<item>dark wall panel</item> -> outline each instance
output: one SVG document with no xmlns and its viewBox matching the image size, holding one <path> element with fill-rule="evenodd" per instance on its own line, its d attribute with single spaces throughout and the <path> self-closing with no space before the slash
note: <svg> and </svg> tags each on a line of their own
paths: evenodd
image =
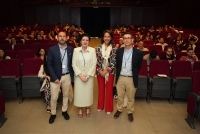
<svg viewBox="0 0 200 134">
<path fill-rule="evenodd" d="M 60 23 L 60 6 L 48 6 L 48 17 L 47 22 L 48 20 L 48 24 L 53 25 Z"/>
<path fill-rule="evenodd" d="M 142 25 L 146 26 L 153 25 L 154 25 L 154 8 L 143 8 L 142 22 Z M 160 19 L 162 17 L 161 15 Z"/>
<path fill-rule="evenodd" d="M 158 26 L 164 26 L 166 23 L 166 8 L 155 8 L 154 11 L 154 18 L 152 18 L 153 22 L 151 25 Z"/>
<path fill-rule="evenodd" d="M 25 24 L 29 24 L 32 25 L 36 23 L 37 21 L 37 16 L 36 7 L 34 6 L 28 6 L 30 7 L 26 7 L 24 8 L 25 12 L 24 11 Z"/>
<path fill-rule="evenodd" d="M 121 15 L 120 19 L 120 22 L 121 24 L 130 25 L 131 21 L 131 8 L 121 8 L 121 12 L 120 17 Z"/>
<path fill-rule="evenodd" d="M 70 7 L 62 6 L 60 8 L 60 23 L 63 25 L 67 24 L 65 23 L 71 24 L 71 20 Z"/>
<path fill-rule="evenodd" d="M 116 23 L 120 23 L 120 16 L 121 8 L 111 8 L 110 11 L 110 27 L 113 27 Z"/>
<path fill-rule="evenodd" d="M 71 23 L 76 25 L 79 26 L 80 26 L 81 22 L 80 21 L 80 8 L 71 8 L 71 13 L 70 11 L 71 15 Z"/>
<path fill-rule="evenodd" d="M 41 25 L 45 25 L 49 24 L 48 19 L 49 21 L 48 17 L 49 19 L 48 8 L 49 10 L 48 6 L 37 6 L 36 8 L 37 18 L 37 22 Z"/>
<path fill-rule="evenodd" d="M 131 24 L 136 25 L 134 26 L 142 25 L 143 12 L 143 8 L 132 8 L 131 15 Z"/>
</svg>

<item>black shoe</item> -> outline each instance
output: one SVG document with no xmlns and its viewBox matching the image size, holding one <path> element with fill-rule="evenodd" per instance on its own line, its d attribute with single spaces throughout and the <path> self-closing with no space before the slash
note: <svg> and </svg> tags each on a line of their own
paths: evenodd
<svg viewBox="0 0 200 134">
<path fill-rule="evenodd" d="M 128 118 L 129 122 L 133 122 L 133 116 L 131 112 L 129 115 L 128 113 Z"/>
<path fill-rule="evenodd" d="M 66 112 L 62 112 L 62 114 L 66 120 L 69 120 L 70 118 L 67 112 L 66 110 Z"/>
<path fill-rule="evenodd" d="M 56 117 L 56 115 L 51 115 L 49 119 L 49 124 L 52 124 L 54 121 Z"/>
<path fill-rule="evenodd" d="M 119 111 L 117 111 L 114 115 L 115 120 L 116 119 L 120 116 L 121 112 Z"/>
</svg>

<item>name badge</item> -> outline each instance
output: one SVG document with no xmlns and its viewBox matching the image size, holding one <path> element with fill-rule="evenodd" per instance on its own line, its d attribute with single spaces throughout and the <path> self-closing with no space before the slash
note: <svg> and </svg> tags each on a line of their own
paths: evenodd
<svg viewBox="0 0 200 134">
<path fill-rule="evenodd" d="M 65 69 L 66 67 L 66 65 L 62 65 L 62 68 Z"/>
</svg>

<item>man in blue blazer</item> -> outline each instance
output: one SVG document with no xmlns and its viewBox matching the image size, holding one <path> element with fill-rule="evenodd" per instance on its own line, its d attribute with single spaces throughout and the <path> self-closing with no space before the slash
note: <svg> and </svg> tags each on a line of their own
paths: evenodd
<svg viewBox="0 0 200 134">
<path fill-rule="evenodd" d="M 74 72 L 73 71 L 71 64 L 72 64 L 73 48 L 70 46 L 66 44 L 67 39 L 66 34 L 67 33 L 60 31 L 57 36 L 58 38 L 58 45 L 53 46 L 49 48 L 48 54 L 48 58 L 47 65 L 50 75 L 51 81 L 50 79 L 51 95 L 51 115 L 49 121 L 49 122 L 51 125 L 54 121 L 56 117 L 56 112 L 57 100 L 59 95 L 60 89 L 61 86 L 62 88 L 63 99 L 62 114 L 67 121 L 70 118 L 67 112 L 69 95 L 69 90 L 71 86 L 71 81 L 73 81 Z"/>
<path fill-rule="evenodd" d="M 133 43 L 134 39 L 132 35 L 133 34 L 126 32 L 128 33 L 124 33 L 123 40 L 125 47 L 120 48 L 117 50 L 116 57 L 116 86 L 118 95 L 117 106 L 117 111 L 114 115 L 114 118 L 117 119 L 120 115 L 122 111 L 123 107 L 124 99 L 125 92 L 128 98 L 127 108 L 128 118 L 129 122 L 133 122 L 133 117 L 132 113 L 134 109 L 134 105 L 135 95 L 138 84 L 138 73 L 140 69 L 142 62 L 143 55 L 141 51 L 133 47 Z"/>
</svg>

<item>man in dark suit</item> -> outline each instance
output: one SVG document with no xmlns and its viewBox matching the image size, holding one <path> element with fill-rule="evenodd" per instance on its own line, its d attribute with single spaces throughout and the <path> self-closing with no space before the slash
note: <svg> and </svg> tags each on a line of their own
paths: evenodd
<svg viewBox="0 0 200 134">
<path fill-rule="evenodd" d="M 127 107 L 128 119 L 131 122 L 133 122 L 133 117 L 132 113 L 134 109 L 134 105 L 135 95 L 138 84 L 138 73 L 140 69 L 142 62 L 143 55 L 141 51 L 133 47 L 133 43 L 134 39 L 132 35 L 132 34 L 127 32 L 127 33 L 124 34 L 123 39 L 123 40 L 125 47 L 121 48 L 118 49 L 116 55 L 116 86 L 118 95 L 117 106 L 117 111 L 114 115 L 114 118 L 117 119 L 120 115 L 122 111 L 123 108 L 124 96 L 126 92 L 128 99 Z"/>
<path fill-rule="evenodd" d="M 67 112 L 69 95 L 69 90 L 71 86 L 71 82 L 73 79 L 74 72 L 73 71 L 71 64 L 72 64 L 73 48 L 70 46 L 66 44 L 67 37 L 65 32 L 59 32 L 57 36 L 58 36 L 58 45 L 57 45 L 50 47 L 48 54 L 48 60 L 47 64 L 50 75 L 51 80 L 50 84 L 51 90 L 51 115 L 49 121 L 49 122 L 51 125 L 54 121 L 56 117 L 56 112 L 57 100 L 59 95 L 60 89 L 61 86 L 62 88 L 63 99 L 62 114 L 67 121 L 70 118 Z"/>
</svg>

